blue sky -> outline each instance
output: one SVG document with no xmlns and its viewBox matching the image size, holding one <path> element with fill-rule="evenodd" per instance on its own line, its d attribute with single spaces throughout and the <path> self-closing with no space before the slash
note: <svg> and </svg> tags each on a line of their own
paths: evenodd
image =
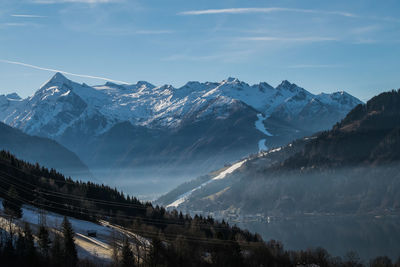
<svg viewBox="0 0 400 267">
<path fill-rule="evenodd" d="M 335 1 L 309 0 L 253 1 L 220 0 L 184 1 L 169 0 L 0 0 L 0 93 L 16 92 L 25 97 L 34 93 L 52 74 L 49 69 L 131 83 L 142 79 L 157 85 L 168 83 L 178 87 L 190 80 L 209 81 L 220 81 L 230 76 L 236 77 L 251 84 L 265 81 L 274 86 L 286 79 L 299 85 L 314 93 L 344 90 L 364 100 L 382 91 L 400 87 L 399 63 L 400 59 L 400 1 L 342 0 Z M 70 79 L 91 84 L 102 84 L 105 80 L 67 75 Z"/>
</svg>

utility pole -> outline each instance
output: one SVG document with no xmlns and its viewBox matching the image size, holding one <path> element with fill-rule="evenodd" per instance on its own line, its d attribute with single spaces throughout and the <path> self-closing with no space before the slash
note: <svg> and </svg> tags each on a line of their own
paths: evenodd
<svg viewBox="0 0 400 267">
<path fill-rule="evenodd" d="M 45 200 L 42 195 L 39 189 L 37 188 L 33 191 L 35 191 L 35 201 L 34 201 L 37 207 L 38 219 L 38 225 L 45 226 L 46 226 L 46 212 L 43 206 L 45 202 Z"/>
</svg>

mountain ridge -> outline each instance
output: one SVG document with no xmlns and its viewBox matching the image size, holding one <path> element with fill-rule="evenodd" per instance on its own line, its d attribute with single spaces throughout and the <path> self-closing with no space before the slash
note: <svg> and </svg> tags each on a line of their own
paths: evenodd
<svg viewBox="0 0 400 267">
<path fill-rule="evenodd" d="M 61 170 L 67 175 L 76 179 L 83 179 L 87 180 L 93 177 L 88 168 L 79 158 L 76 154 L 59 144 L 55 141 L 47 138 L 27 135 L 21 131 L 0 122 L 0 150 L 7 150 L 24 160 L 33 163 L 38 163 L 47 167 L 50 168 Z"/>
<path fill-rule="evenodd" d="M 139 125 L 151 127 L 164 126 L 171 127 L 178 126 L 181 121 L 179 118 L 187 114 L 188 110 L 185 105 L 195 108 L 201 108 L 204 102 L 210 99 L 217 99 L 223 104 L 234 99 L 241 101 L 254 108 L 265 115 L 271 115 L 275 109 L 284 105 L 286 110 L 296 115 L 308 102 L 318 100 L 327 105 L 339 103 L 344 99 L 351 102 L 341 108 L 348 108 L 362 102 L 348 94 L 340 94 L 344 97 L 334 98 L 341 92 L 315 95 L 296 85 L 285 80 L 275 88 L 264 82 L 257 84 L 251 85 L 231 77 L 220 82 L 189 82 L 177 89 L 170 85 L 155 86 L 143 80 L 131 85 L 120 85 L 109 82 L 103 85 L 90 86 L 73 82 L 60 73 L 57 73 L 32 96 L 18 101 L 20 107 L 26 101 L 28 105 L 25 111 L 19 110 L 19 114 L 10 114 L 14 108 L 0 110 L 1 121 L 18 128 L 22 128 L 26 133 L 37 134 L 37 127 L 29 126 L 34 123 L 31 117 L 20 118 L 21 114 L 27 114 L 32 105 L 40 106 L 40 102 L 45 100 L 50 101 L 54 98 L 55 102 L 62 97 L 67 98 L 71 93 L 81 98 L 88 108 L 92 108 L 91 113 L 97 112 L 106 117 L 109 128 L 117 122 L 129 121 L 135 125 Z M 49 137 L 61 136 L 61 132 L 54 134 L 48 133 Z M 144 102 L 152 110 L 147 110 L 140 102 Z M 103 132 L 96 131 L 97 136 Z M 126 110 L 125 106 L 129 106 L 130 110 Z M 56 114 L 52 115 L 57 116 L 57 110 L 53 110 Z M 303 100 L 307 103 L 298 103 Z"/>
<path fill-rule="evenodd" d="M 356 98 L 344 93 L 323 94 L 315 95 L 293 83 L 284 81 L 275 88 L 264 82 L 252 86 L 235 78 L 229 78 L 219 82 L 189 82 L 177 89 L 170 85 L 155 86 L 147 82 L 141 81 L 131 85 L 120 85 L 109 82 L 103 85 L 90 86 L 73 82 L 58 72 L 30 97 L 18 100 L 7 99 L 0 107 L 0 120 L 29 134 L 53 139 L 77 154 L 89 167 L 94 174 L 103 178 L 117 175 L 126 179 L 148 178 L 160 180 L 166 177 L 188 179 L 222 167 L 225 163 L 234 161 L 249 154 L 285 144 L 290 141 L 328 128 L 343 118 L 353 107 L 362 102 Z M 114 148 L 106 144 L 114 144 Z"/>
<path fill-rule="evenodd" d="M 232 216 L 236 218 L 249 214 L 261 214 L 265 216 L 303 216 L 307 214 L 397 214 L 400 210 L 399 180 L 400 140 L 400 90 L 383 93 L 371 99 L 367 103 L 356 106 L 344 119 L 329 130 L 292 142 L 288 145 L 252 156 L 244 159 L 244 164 L 224 179 L 211 183 L 207 182 L 224 170 L 201 177 L 177 188 L 159 199 L 158 203 L 175 207 L 187 212 L 201 210 L 205 213 L 220 217 Z M 188 192 L 200 184 L 204 184 L 182 200 L 177 201 L 184 191 Z"/>
</svg>

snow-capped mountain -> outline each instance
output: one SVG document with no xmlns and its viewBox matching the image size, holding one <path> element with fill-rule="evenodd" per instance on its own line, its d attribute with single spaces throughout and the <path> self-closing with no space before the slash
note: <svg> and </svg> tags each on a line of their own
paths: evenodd
<svg viewBox="0 0 400 267">
<path fill-rule="evenodd" d="M 112 83 L 96 86 L 75 83 L 58 72 L 32 96 L 22 100 L 16 95 L 0 96 L 0 121 L 17 128 L 29 134 L 52 138 L 74 151 L 92 168 L 133 168 L 155 164 L 159 167 L 166 163 L 171 170 L 177 164 L 187 164 L 191 175 L 204 173 L 225 163 L 265 148 L 284 144 L 296 138 L 310 134 L 315 131 L 327 129 L 344 117 L 347 112 L 362 101 L 344 92 L 315 95 L 296 85 L 284 80 L 276 89 L 265 82 L 251 85 L 234 78 L 229 78 L 220 82 L 189 82 L 178 89 L 170 85 L 156 86 L 143 81 L 130 85 L 120 85 Z"/>
<path fill-rule="evenodd" d="M 70 127 L 80 121 L 97 117 L 101 119 L 90 133 L 97 135 L 102 134 L 119 122 L 128 121 L 135 125 L 153 128 L 167 127 L 171 128 L 178 127 L 184 119 L 196 113 L 195 119 L 201 119 L 212 113 L 223 118 L 230 114 L 224 114 L 226 110 L 220 107 L 232 104 L 236 101 L 240 101 L 268 116 L 284 111 L 287 116 L 294 117 L 318 106 L 337 109 L 342 113 L 346 113 L 353 107 L 362 102 L 354 97 L 344 92 L 329 94 L 314 95 L 302 88 L 285 80 L 275 88 L 266 83 L 262 83 L 251 86 L 234 78 L 229 78 L 219 83 L 210 83 L 189 82 L 181 88 L 175 88 L 170 85 L 165 85 L 157 87 L 149 83 L 141 81 L 132 85 L 120 85 L 107 82 L 105 85 L 91 87 L 85 84 L 78 84 L 57 73 L 32 96 L 23 100 L 15 93 L 0 97 L 0 120 L 10 125 L 21 129 L 30 134 L 37 134 L 55 138 L 61 135 Z"/>
</svg>

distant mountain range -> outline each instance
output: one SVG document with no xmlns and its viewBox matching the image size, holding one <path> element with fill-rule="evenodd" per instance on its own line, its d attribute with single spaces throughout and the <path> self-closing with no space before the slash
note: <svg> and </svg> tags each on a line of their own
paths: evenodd
<svg viewBox="0 0 400 267">
<path fill-rule="evenodd" d="M 285 144 L 294 139 L 309 135 L 315 132 L 327 129 L 340 120 L 361 101 L 345 92 L 315 95 L 296 85 L 285 81 L 275 88 L 266 83 L 251 85 L 230 77 L 222 82 L 189 82 L 181 88 L 175 88 L 169 85 L 155 86 L 147 82 L 139 82 L 133 85 L 120 85 L 109 83 L 98 86 L 90 86 L 76 83 L 57 73 L 32 96 L 22 100 L 15 94 L 0 96 L 0 121 L 29 134 L 53 139 L 77 154 L 97 176 L 130 177 L 192 177 L 221 167 L 225 164 L 260 150 Z"/>
<path fill-rule="evenodd" d="M 238 218 L 245 215 L 280 216 L 292 216 L 310 214 L 346 215 L 365 214 L 400 214 L 400 90 L 380 94 L 364 104 L 357 105 L 344 119 L 330 130 L 301 139 L 284 146 L 243 159 L 230 166 L 182 185 L 160 198 L 157 203 L 185 211 L 211 213 L 217 217 Z"/>
</svg>

